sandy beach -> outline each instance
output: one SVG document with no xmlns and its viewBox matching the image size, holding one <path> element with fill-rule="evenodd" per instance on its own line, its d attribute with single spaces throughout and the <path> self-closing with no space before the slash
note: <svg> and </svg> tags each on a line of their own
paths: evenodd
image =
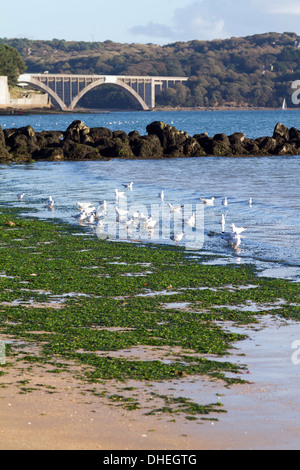
<svg viewBox="0 0 300 470">
<path fill-rule="evenodd" d="M 79 381 L 66 374 L 53 374 L 39 366 L 23 369 L 23 364 L 17 364 L 2 377 L 1 399 L 0 450 L 200 450 L 215 450 L 300 449 L 300 401 L 299 394 L 300 368 L 292 362 L 292 343 L 297 339 L 298 327 L 297 323 L 268 318 L 260 326 L 245 328 L 249 338 L 237 344 L 237 348 L 231 351 L 233 358 L 248 366 L 243 377 L 252 383 L 227 387 L 219 380 L 213 382 L 194 377 L 174 382 L 143 384 L 133 383 L 139 390 L 139 400 L 145 388 L 150 386 L 160 393 L 172 389 L 175 396 L 182 395 L 210 403 L 220 400 L 227 412 L 209 416 L 209 420 L 190 421 L 178 415 L 175 420 L 167 414 L 145 416 L 145 410 L 125 410 L 120 406 L 113 404 L 91 392 L 92 387 Z M 112 392 L 118 385 L 125 388 L 125 384 L 97 385 L 97 392 L 111 387 Z M 126 382 L 126 386 L 132 386 L 133 382 Z"/>
</svg>

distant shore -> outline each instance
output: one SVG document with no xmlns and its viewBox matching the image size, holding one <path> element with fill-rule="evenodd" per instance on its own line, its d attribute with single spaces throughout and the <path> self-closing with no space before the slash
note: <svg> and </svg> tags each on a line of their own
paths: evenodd
<svg viewBox="0 0 300 470">
<path fill-rule="evenodd" d="M 135 112 L 138 110 L 114 109 L 93 109 L 77 108 L 73 110 L 62 110 L 51 108 L 26 108 L 22 109 L 16 108 L 0 108 L 0 115 L 24 115 L 47 114 L 59 115 L 64 114 L 108 114 L 118 112 Z M 145 112 L 176 112 L 199 111 L 205 111 L 209 112 L 214 111 L 277 111 L 281 108 L 253 107 L 240 107 L 221 106 L 217 107 L 158 107 Z M 298 108 L 289 108 L 288 111 L 298 111 Z"/>
</svg>

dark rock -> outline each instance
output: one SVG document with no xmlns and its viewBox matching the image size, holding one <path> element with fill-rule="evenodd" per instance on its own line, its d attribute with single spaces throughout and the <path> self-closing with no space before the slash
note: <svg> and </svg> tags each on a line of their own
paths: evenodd
<svg viewBox="0 0 300 470">
<path fill-rule="evenodd" d="M 243 141 L 243 145 L 248 154 L 251 155 L 256 156 L 261 155 L 261 152 L 257 142 L 255 140 L 246 138 L 244 142 Z"/>
<path fill-rule="evenodd" d="M 270 137 L 262 137 L 255 140 L 261 152 L 263 152 L 263 154 L 273 154 L 278 144 L 278 143 L 274 138 Z"/>
<path fill-rule="evenodd" d="M 98 146 L 98 148 L 103 156 L 107 158 L 131 158 L 135 157 L 130 146 L 129 143 L 124 142 L 119 138 L 113 139 L 105 138 L 107 139 L 104 138 L 100 140 L 103 144 L 105 140 L 105 145 L 103 145 Z"/>
<path fill-rule="evenodd" d="M 60 161 L 64 160 L 64 153 L 62 148 L 58 147 L 50 147 L 48 148 L 44 148 L 33 154 L 34 159 L 37 160 Z"/>
<path fill-rule="evenodd" d="M 36 143 L 37 147 L 41 149 L 49 146 L 55 144 L 60 144 L 64 134 L 60 131 L 44 131 L 36 133 L 36 139 L 37 139 Z"/>
<path fill-rule="evenodd" d="M 6 129 L 3 131 L 7 150 L 19 161 L 21 160 L 28 161 L 30 160 L 33 153 L 37 148 L 37 140 L 36 135 L 34 129 L 30 126 L 20 128 Z"/>
<path fill-rule="evenodd" d="M 164 154 L 159 137 L 154 134 L 146 136 L 131 136 L 130 143 L 131 148 L 134 155 L 139 158 L 160 158 L 164 156 Z"/>
<path fill-rule="evenodd" d="M 91 128 L 88 137 L 89 135 L 90 142 L 94 144 L 95 146 L 102 145 L 99 143 L 102 139 L 106 138 L 107 139 L 112 139 L 113 137 L 113 132 L 109 129 L 102 127 L 98 127 L 96 128 Z"/>
<path fill-rule="evenodd" d="M 300 142 L 300 131 L 294 127 L 293 127 L 289 129 L 289 140 L 292 141 L 296 141 Z"/>
<path fill-rule="evenodd" d="M 229 140 L 231 145 L 242 145 L 245 140 L 245 134 L 240 132 L 235 132 L 237 133 L 234 133 L 229 136 Z"/>
<path fill-rule="evenodd" d="M 219 133 L 214 136 L 213 139 L 215 142 L 219 142 L 226 146 L 230 147 L 230 141 L 229 137 L 225 134 L 223 133 Z"/>
<path fill-rule="evenodd" d="M 128 136 L 130 140 L 141 137 L 140 133 L 137 131 L 131 131 L 128 135 Z"/>
<path fill-rule="evenodd" d="M 76 143 L 72 141 L 66 141 L 62 143 L 61 148 L 63 152 L 64 158 L 66 160 L 96 160 L 101 159 L 101 155 L 98 150 L 88 145 Z"/>
<path fill-rule="evenodd" d="M 70 140 L 77 143 L 82 143 L 85 138 L 90 132 L 90 128 L 83 123 L 82 121 L 76 120 L 71 123 L 67 129 L 64 134 L 64 140 Z"/>
<path fill-rule="evenodd" d="M 149 125 L 148 125 L 146 129 L 149 135 L 156 135 L 159 139 L 164 152 L 164 154 L 168 154 L 179 147 L 186 139 L 190 137 L 186 132 L 179 131 L 174 127 L 159 121 L 156 121 Z"/>
<path fill-rule="evenodd" d="M 289 141 L 289 130 L 287 127 L 280 123 L 276 124 L 273 134 L 273 138 L 277 140 L 278 141 Z"/>
<path fill-rule="evenodd" d="M 193 137 L 188 137 L 182 145 L 181 147 L 183 155 L 187 157 L 189 157 L 196 156 L 197 152 L 203 151 L 203 150 L 197 140 Z"/>
<path fill-rule="evenodd" d="M 279 145 L 276 150 L 276 155 L 280 156 L 289 155 L 293 155 L 297 152 L 296 151 L 295 145 L 294 145 L 291 143 L 286 143 Z"/>
<path fill-rule="evenodd" d="M 206 154 L 210 154 L 211 156 L 213 139 L 212 137 L 209 137 L 207 133 L 200 133 L 202 134 L 198 134 L 194 135 L 195 140 L 196 139 L 200 146 Z"/>
<path fill-rule="evenodd" d="M 118 130 L 117 131 L 113 131 L 113 137 L 114 139 L 119 138 L 122 142 L 130 144 L 129 143 L 129 137 L 126 132 Z"/>
<path fill-rule="evenodd" d="M 5 145 L 5 140 L 4 133 L 0 124 L 0 149 L 5 147 L 6 143 Z"/>
</svg>

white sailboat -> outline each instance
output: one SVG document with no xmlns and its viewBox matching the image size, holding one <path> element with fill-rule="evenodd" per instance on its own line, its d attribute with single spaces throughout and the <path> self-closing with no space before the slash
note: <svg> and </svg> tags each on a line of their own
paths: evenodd
<svg viewBox="0 0 300 470">
<path fill-rule="evenodd" d="M 282 110 L 287 110 L 287 106 L 286 99 L 284 99 L 282 105 Z"/>
</svg>

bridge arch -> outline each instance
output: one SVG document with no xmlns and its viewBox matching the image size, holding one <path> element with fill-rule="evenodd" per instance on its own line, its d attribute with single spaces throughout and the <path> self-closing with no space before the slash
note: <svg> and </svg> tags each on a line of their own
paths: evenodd
<svg viewBox="0 0 300 470">
<path fill-rule="evenodd" d="M 22 83 L 27 84 L 29 84 L 35 88 L 39 90 L 41 90 L 49 94 L 57 103 L 62 110 L 66 110 L 68 109 L 66 105 L 56 92 L 44 83 L 28 74 L 24 74 L 22 75 L 21 75 L 19 80 L 22 85 Z"/>
<path fill-rule="evenodd" d="M 69 107 L 70 110 L 73 110 L 78 102 L 83 96 L 94 88 L 103 85 L 108 84 L 112 84 L 122 88 L 126 93 L 128 95 L 132 97 L 139 103 L 143 110 L 148 110 L 149 108 L 144 100 L 129 86 L 125 83 L 118 79 L 104 79 L 102 78 L 98 80 L 91 83 L 84 88 L 80 92 L 72 101 Z"/>
</svg>

